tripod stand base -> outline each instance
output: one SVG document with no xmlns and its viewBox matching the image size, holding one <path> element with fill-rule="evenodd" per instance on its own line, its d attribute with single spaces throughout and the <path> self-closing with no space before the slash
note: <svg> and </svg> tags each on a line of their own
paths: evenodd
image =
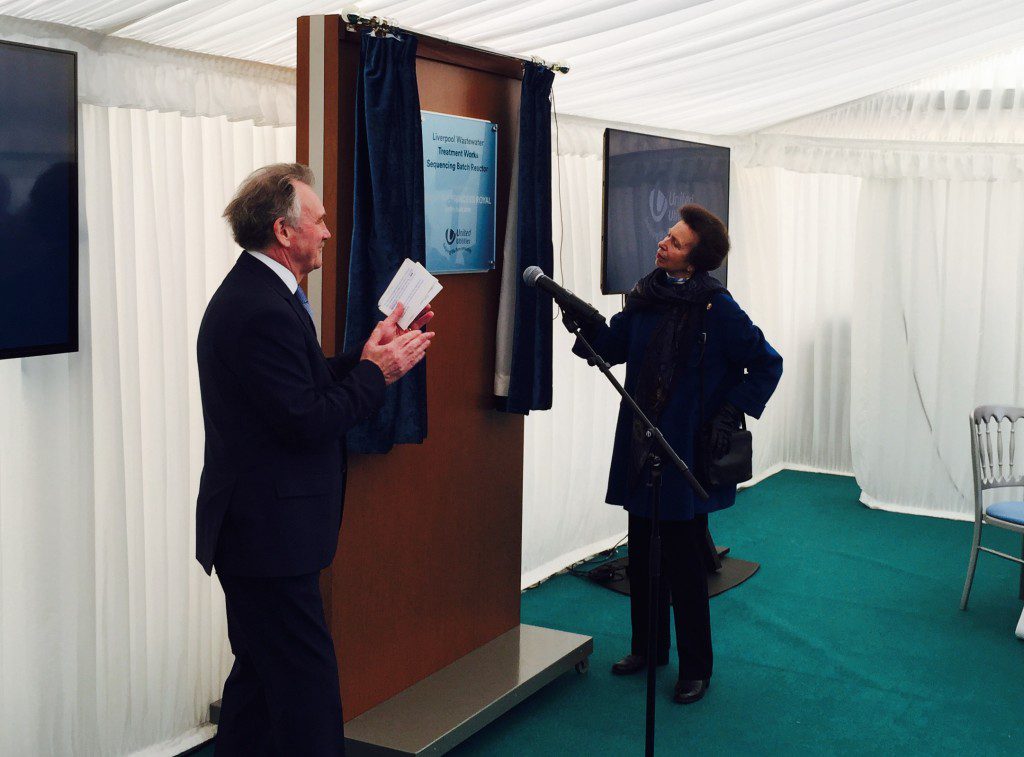
<svg viewBox="0 0 1024 757">
<path fill-rule="evenodd" d="M 760 567 L 759 563 L 747 561 L 725 556 L 724 550 L 728 552 L 728 548 L 717 547 L 722 567 L 718 572 L 708 572 L 708 585 L 709 597 L 713 597 L 737 586 L 753 576 Z M 630 595 L 630 586 L 626 571 L 629 558 L 625 557 L 605 563 L 593 569 L 587 574 L 590 579 L 614 591 L 626 595 Z"/>
</svg>

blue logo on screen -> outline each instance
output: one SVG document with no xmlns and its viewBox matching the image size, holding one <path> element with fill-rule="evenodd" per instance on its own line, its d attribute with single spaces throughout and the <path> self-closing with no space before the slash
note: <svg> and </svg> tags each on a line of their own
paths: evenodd
<svg viewBox="0 0 1024 757">
<path fill-rule="evenodd" d="M 666 213 L 668 206 L 668 200 L 664 193 L 656 187 L 651 189 L 649 199 L 650 210 L 652 219 L 656 222 L 660 222 Z"/>
<path fill-rule="evenodd" d="M 650 190 L 649 197 L 649 206 L 652 222 L 658 225 L 665 216 L 669 207 L 678 208 L 686 204 L 694 202 L 693 195 L 676 191 L 671 191 L 668 195 L 656 187 Z M 660 236 L 660 231 L 656 227 L 652 227 L 656 229 L 655 233 Z"/>
</svg>

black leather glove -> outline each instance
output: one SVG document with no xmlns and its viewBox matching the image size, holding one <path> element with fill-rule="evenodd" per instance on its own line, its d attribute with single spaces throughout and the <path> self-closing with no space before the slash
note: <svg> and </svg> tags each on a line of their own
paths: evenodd
<svg viewBox="0 0 1024 757">
<path fill-rule="evenodd" d="M 716 460 L 726 455 L 729 451 L 732 435 L 735 431 L 739 430 L 743 419 L 743 413 L 729 402 L 723 404 L 709 424 L 708 452 L 711 459 Z"/>
<path fill-rule="evenodd" d="M 563 324 L 567 330 L 571 333 L 575 333 L 577 326 L 577 321 L 570 315 L 566 311 L 562 311 L 561 319 Z"/>
</svg>

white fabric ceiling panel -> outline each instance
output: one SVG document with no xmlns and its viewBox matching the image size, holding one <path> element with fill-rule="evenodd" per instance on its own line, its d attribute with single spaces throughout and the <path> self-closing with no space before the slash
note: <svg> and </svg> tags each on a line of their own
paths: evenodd
<svg viewBox="0 0 1024 757">
<path fill-rule="evenodd" d="M 1024 4 L 1019 0 L 657 0 L 614 1 L 506 0 L 365 0 L 357 5 L 364 15 L 384 15 L 406 28 L 521 56 L 570 61 L 573 71 L 557 81 L 555 92 L 559 111 L 588 117 L 716 134 L 745 133 L 835 106 L 930 75 L 936 71 L 1024 45 Z M 332 0 L 0 0 L 0 14 L 51 21 L 169 47 L 286 66 L 295 65 L 295 18 L 300 15 L 338 12 L 343 4 Z"/>
<path fill-rule="evenodd" d="M 117 34 L 149 43 L 293 67 L 296 63 L 296 18 L 302 15 L 337 13 L 343 5 L 337 0 L 261 0 L 180 0 L 164 11 L 144 18 L 123 29 Z"/>
<path fill-rule="evenodd" d="M 115 0 L 12 0 L 0 3 L 0 12 L 6 15 L 74 26 L 106 34 L 114 33 L 126 25 L 141 18 L 151 16 L 167 8 L 178 4 L 178 0 L 139 0 L 135 1 Z"/>
</svg>

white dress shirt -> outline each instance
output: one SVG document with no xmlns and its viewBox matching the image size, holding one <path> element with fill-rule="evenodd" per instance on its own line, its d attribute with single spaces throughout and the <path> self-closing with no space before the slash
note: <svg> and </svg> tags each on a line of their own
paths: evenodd
<svg viewBox="0 0 1024 757">
<path fill-rule="evenodd" d="M 260 252 L 248 251 L 246 252 L 259 260 L 270 268 L 283 282 L 288 288 L 290 292 L 294 295 L 298 287 L 298 283 L 293 273 L 279 262 Z"/>
</svg>

